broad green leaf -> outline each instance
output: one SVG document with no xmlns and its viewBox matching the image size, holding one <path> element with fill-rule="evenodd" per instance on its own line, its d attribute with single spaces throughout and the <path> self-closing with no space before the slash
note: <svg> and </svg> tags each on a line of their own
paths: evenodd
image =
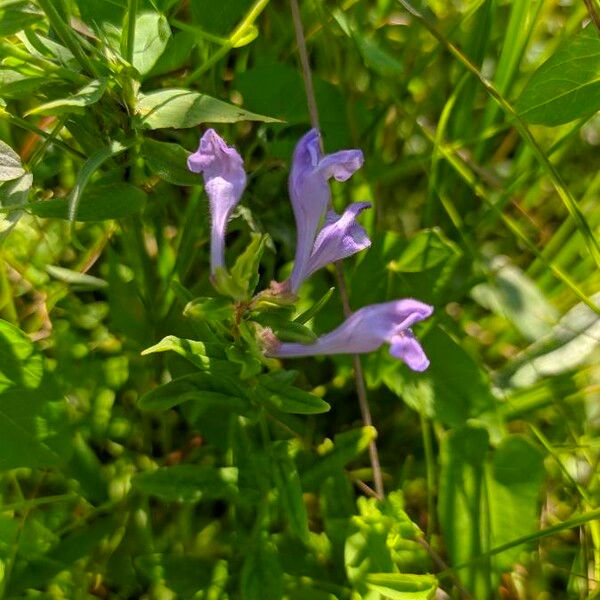
<svg viewBox="0 0 600 600">
<path fill-rule="evenodd" d="M 301 483 L 294 459 L 291 453 L 291 446 L 289 442 L 278 442 L 273 445 L 273 475 L 279 495 L 279 500 L 290 524 L 290 528 L 296 537 L 305 543 L 308 542 L 309 534 L 307 510 L 304 502 Z"/>
<path fill-rule="evenodd" d="M 5 321 L 0 320 L 0 436 L 2 451 L 0 455 L 0 471 L 21 467 L 49 467 L 58 465 L 59 456 L 47 441 L 55 434 L 54 418 L 62 406 L 62 402 L 58 393 L 44 376 L 43 361 L 31 342 L 23 332 Z"/>
<path fill-rule="evenodd" d="M 337 434 L 334 438 L 333 444 L 329 443 L 322 446 L 322 455 L 315 464 L 302 474 L 302 482 L 304 489 L 310 489 L 344 468 L 346 464 L 358 457 L 368 448 L 370 443 L 377 438 L 377 431 L 371 425 Z"/>
<path fill-rule="evenodd" d="M 576 369 L 585 363 L 593 363 L 597 350 L 600 344 L 600 316 L 583 303 L 578 303 L 562 317 L 547 336 L 532 345 L 528 348 L 499 374 L 499 383 L 504 387 L 515 387 L 519 388 L 533 385 L 542 378 L 556 376 Z M 600 294 L 596 294 L 592 297 L 593 303 L 600 304 Z"/>
<path fill-rule="evenodd" d="M 95 290 L 105 288 L 109 285 L 105 280 L 76 271 L 53 265 L 47 265 L 46 270 L 52 277 L 69 285 L 74 290 Z"/>
<path fill-rule="evenodd" d="M 500 547 L 509 542 L 537 531 L 539 524 L 539 511 L 538 506 L 541 489 L 545 474 L 542 452 L 523 436 L 512 435 L 505 438 L 496 449 L 488 473 L 488 492 L 492 547 Z M 498 574 L 509 571 L 519 556 L 521 549 L 515 548 L 498 555 L 495 561 Z"/>
<path fill-rule="evenodd" d="M 394 600 L 429 600 L 434 598 L 438 585 L 436 578 L 432 575 L 416 575 L 396 573 L 369 573 L 366 578 L 368 588 L 380 593 L 383 598 Z"/>
<path fill-rule="evenodd" d="M 20 31 L 38 22 L 43 18 L 43 14 L 29 1 L 24 1 L 20 2 L 15 2 L 0 8 L 0 37 L 4 38 Z"/>
<path fill-rule="evenodd" d="M 6 143 L 0 140 L 0 181 L 10 181 L 21 177 L 26 174 L 22 164 L 19 155 Z"/>
<path fill-rule="evenodd" d="M 314 395 L 304 391 L 290 384 L 288 380 L 283 376 L 279 373 L 266 374 L 258 377 L 259 385 L 257 389 L 258 393 L 263 397 L 266 402 L 282 412 L 297 414 L 317 414 L 326 412 L 330 410 L 329 404 L 320 398 Z"/>
<path fill-rule="evenodd" d="M 128 183 L 115 183 L 111 184 L 87 187 L 82 193 L 80 202 L 75 217 L 75 221 L 98 221 L 125 218 L 142 210 L 146 202 L 146 194 L 140 189 Z M 67 199 L 53 199 L 25 205 L 26 210 L 31 213 L 40 217 L 49 218 L 69 219 L 69 203 Z"/>
<path fill-rule="evenodd" d="M 493 409 L 496 403 L 488 376 L 471 356 L 453 338 L 440 328 L 436 327 L 430 330 L 421 338 L 421 342 L 431 362 L 430 367 L 423 373 L 414 373 L 401 362 L 389 356 L 383 349 L 378 357 L 379 361 L 372 363 L 374 369 L 388 387 L 417 411 L 430 417 L 435 417 L 448 426 L 457 426 L 465 423 L 468 418 L 475 417 Z"/>
<path fill-rule="evenodd" d="M 183 89 L 164 89 L 140 95 L 137 106 L 137 113 L 140 117 L 142 126 L 149 129 L 174 128 L 191 128 L 203 123 L 229 123 L 248 120 L 268 122 L 277 122 L 277 120 L 266 116 L 255 114 L 207 95 Z"/>
<path fill-rule="evenodd" d="M 145 12 L 137 16 L 135 26 L 135 33 L 133 53 L 133 65 L 142 76 L 151 71 L 157 61 L 164 51 L 171 35 L 171 31 L 167 20 L 164 15 L 154 12 Z"/>
<path fill-rule="evenodd" d="M 85 108 L 99 101 L 104 93 L 107 83 L 107 79 L 102 79 L 93 81 L 80 90 L 75 94 L 69 97 L 51 101 L 38 106 L 28 111 L 26 115 L 42 114 L 47 115 L 58 115 L 68 113 L 77 113 L 82 114 Z"/>
<path fill-rule="evenodd" d="M 132 481 L 134 487 L 143 492 L 167 502 L 184 502 L 195 503 L 202 500 L 233 499 L 237 494 L 237 482 L 238 470 L 232 467 L 222 468 L 186 464 L 167 467 L 162 467 L 154 471 L 142 473 L 135 476 Z"/>
<path fill-rule="evenodd" d="M 579 118 L 591 115 L 600 109 L 600 37 L 596 28 L 591 24 L 574 37 L 566 39 L 546 62 L 540 66 L 528 82 L 516 103 L 515 107 L 522 117 L 531 123 L 553 126 L 564 124 Z"/>
<path fill-rule="evenodd" d="M 275 546 L 261 535 L 248 549 L 241 574 L 241 600 L 280 600 L 283 596 L 283 573 Z"/>
<path fill-rule="evenodd" d="M 174 336 L 166 336 L 163 340 L 142 352 L 142 356 L 154 353 L 172 351 L 187 359 L 197 367 L 204 371 L 220 373 L 236 374 L 240 371 L 235 365 L 226 360 L 224 353 L 221 347 L 215 344 L 181 338 Z"/>
<path fill-rule="evenodd" d="M 507 319 L 530 341 L 534 341 L 549 333 L 558 317 L 558 311 L 547 301 L 545 297 L 532 281 L 517 267 L 510 264 L 509 260 L 498 257 L 489 264 L 493 274 L 489 283 L 480 284 L 474 287 L 471 292 L 476 301 L 482 305 Z"/>
<path fill-rule="evenodd" d="M 197 42 L 196 36 L 186 31 L 179 31 L 170 37 L 164 51 L 148 74 L 149 77 L 154 77 L 178 70 L 185 66 L 191 59 L 193 49 Z"/>
<path fill-rule="evenodd" d="M 476 557 L 489 548 L 483 539 L 487 525 L 487 516 L 484 511 L 486 456 L 489 448 L 488 435 L 484 429 L 465 426 L 448 431 L 442 440 L 440 452 L 441 464 L 438 512 L 445 543 L 452 565 L 473 561 L 471 568 L 459 571 L 458 575 L 466 587 L 478 598 L 487 598 L 489 594 L 486 564 L 476 562 Z"/>
<path fill-rule="evenodd" d="M 142 153 L 148 167 L 154 174 L 168 182 L 177 185 L 183 185 L 187 186 L 196 185 L 201 183 L 201 178 L 196 174 L 191 173 L 187 168 L 187 160 L 189 153 L 184 148 L 174 143 L 160 142 L 146 137 L 142 147 Z"/>
<path fill-rule="evenodd" d="M 26 204 L 29 193 L 33 180 L 33 175 L 26 173 L 17 179 L 0 185 L 0 207 L 12 209 Z M 0 213 L 0 241 L 4 238 L 14 226 L 22 214 L 22 210 L 11 210 L 10 212 L 4 213 Z"/>
<path fill-rule="evenodd" d="M 206 373 L 193 373 L 173 380 L 154 389 L 142 396 L 138 402 L 139 407 L 143 410 L 166 410 L 189 401 L 204 405 L 208 408 L 212 406 L 224 407 L 243 414 L 248 411 L 249 403 L 244 397 L 244 391 L 228 378 L 220 374 L 216 376 Z"/>
</svg>

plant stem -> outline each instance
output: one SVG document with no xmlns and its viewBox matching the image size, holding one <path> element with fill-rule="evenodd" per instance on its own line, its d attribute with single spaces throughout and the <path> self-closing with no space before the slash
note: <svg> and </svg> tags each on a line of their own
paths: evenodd
<svg viewBox="0 0 600 600">
<path fill-rule="evenodd" d="M 136 21 L 138 5 L 138 0 L 128 0 L 127 21 L 127 25 L 125 42 L 123 50 L 124 56 L 127 61 L 132 64 L 133 60 L 135 37 Z"/>
<path fill-rule="evenodd" d="M 307 101 L 312 128 L 320 131 L 318 111 L 312 78 L 301 17 L 297 0 L 290 0 L 290 4 L 305 87 Z M 359 355 L 353 355 L 353 362 L 356 388 L 362 419 L 365 426 L 372 426 L 372 420 L 361 361 Z M 369 445 L 369 454 L 373 475 L 375 490 L 379 499 L 383 499 L 385 494 L 382 474 L 377 446 L 375 441 L 371 441 Z M 352 313 L 341 261 L 337 261 L 335 265 L 337 282 L 343 307 L 343 312 L 347 319 Z M 323 146 L 322 137 L 319 136 L 321 147 Z"/>
</svg>

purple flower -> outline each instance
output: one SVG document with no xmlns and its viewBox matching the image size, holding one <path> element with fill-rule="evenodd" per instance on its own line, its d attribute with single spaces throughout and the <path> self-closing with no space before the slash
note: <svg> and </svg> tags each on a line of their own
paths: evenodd
<svg viewBox="0 0 600 600">
<path fill-rule="evenodd" d="M 211 274 L 214 275 L 219 268 L 225 268 L 224 250 L 227 224 L 232 211 L 238 203 L 246 185 L 246 175 L 244 171 L 242 158 L 234 148 L 227 146 L 224 140 L 212 129 L 208 129 L 200 139 L 198 150 L 189 156 L 187 163 L 189 171 L 203 174 L 205 189 L 209 198 L 211 219 Z"/>
<path fill-rule="evenodd" d="M 346 181 L 364 162 L 361 150 L 344 150 L 323 157 L 320 147 L 319 132 L 313 128 L 299 141 L 295 149 L 289 181 L 289 188 L 297 229 L 297 242 L 294 266 L 290 280 L 292 288 L 295 292 L 308 273 L 308 265 L 317 235 L 319 224 L 329 206 L 331 194 L 328 181 L 333 177 L 339 181 Z"/>
<path fill-rule="evenodd" d="M 429 317 L 433 312 L 433 307 L 413 299 L 403 299 L 395 301 L 367 306 L 353 313 L 349 318 L 333 331 L 319 338 L 313 344 L 282 343 L 277 340 L 271 340 L 267 351 L 269 355 L 282 358 L 315 355 L 348 354 L 368 353 L 375 350 L 385 343 L 390 343 L 390 353 L 393 357 L 401 359 L 414 371 L 424 371 L 429 365 L 429 361 L 422 348 L 412 333 L 411 327 L 416 323 Z"/>
<path fill-rule="evenodd" d="M 307 278 L 315 272 L 328 264 L 341 260 L 369 247 L 371 243 L 363 227 L 356 222 L 356 218 L 361 211 L 372 206 L 369 202 L 352 203 L 341 216 L 333 211 L 328 212 L 324 225 L 316 239 L 310 256 L 303 272 L 303 279 Z M 291 286 L 292 292 L 296 293 L 301 281 L 291 280 Z"/>
</svg>

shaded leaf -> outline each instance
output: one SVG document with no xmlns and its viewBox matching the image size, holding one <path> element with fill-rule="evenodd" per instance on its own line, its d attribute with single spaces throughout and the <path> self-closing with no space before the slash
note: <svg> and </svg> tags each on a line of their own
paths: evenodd
<svg viewBox="0 0 600 600">
<path fill-rule="evenodd" d="M 190 172 L 187 167 L 187 159 L 190 153 L 178 144 L 172 143 L 162 142 L 146 138 L 142 148 L 143 156 L 149 169 L 156 175 L 168 182 L 178 185 L 186 185 L 188 186 L 200 184 L 201 180 L 198 175 Z"/>
<path fill-rule="evenodd" d="M 19 155 L 6 143 L 0 140 L 0 181 L 10 181 L 21 177 L 26 174 L 22 164 Z"/>
<path fill-rule="evenodd" d="M 141 211 L 145 205 L 147 197 L 142 190 L 128 183 L 116 183 L 112 184 L 88 187 L 82 193 L 80 201 L 75 218 L 76 221 L 98 221 L 124 218 Z M 26 210 L 31 213 L 40 217 L 49 218 L 69 219 L 69 203 L 67 199 L 53 199 L 26 205 Z"/>
<path fill-rule="evenodd" d="M 528 82 L 516 103 L 516 108 L 523 118 L 531 123 L 555 126 L 592 114 L 600 109 L 600 38 L 595 27 L 591 24 L 572 38 L 566 39 L 546 62 L 540 66 Z"/>
<path fill-rule="evenodd" d="M 102 79 L 93 81 L 80 90 L 75 94 L 69 97 L 51 101 L 38 106 L 28 111 L 26 115 L 42 114 L 47 115 L 57 115 L 74 112 L 80 114 L 84 112 L 85 107 L 89 106 L 99 101 L 104 93 L 107 83 L 107 79 Z"/>
<path fill-rule="evenodd" d="M 210 96 L 183 89 L 164 89 L 140 95 L 137 106 L 137 113 L 140 117 L 142 126 L 150 129 L 171 128 L 188 128 L 196 126 L 202 123 L 228 123 L 249 120 L 268 122 L 277 122 L 273 118 L 253 113 Z"/>
<path fill-rule="evenodd" d="M 134 488 L 168 502 L 187 502 L 194 503 L 203 500 L 231 499 L 237 495 L 237 469 L 231 467 L 219 468 L 196 465 L 177 465 L 169 467 L 162 467 L 154 471 L 140 474 L 135 476 L 132 481 Z"/>
<path fill-rule="evenodd" d="M 133 65 L 141 75 L 147 74 L 154 66 L 164 51 L 171 35 L 171 31 L 167 20 L 165 16 L 155 12 L 145 12 L 137 16 L 135 26 L 135 33 L 133 53 Z"/>
<path fill-rule="evenodd" d="M 259 386 L 257 390 L 268 403 L 277 409 L 283 412 L 297 414 L 319 414 L 329 411 L 330 407 L 328 403 L 316 396 L 300 389 L 290 384 L 289 380 L 279 373 L 275 373 L 258 376 Z"/>
</svg>

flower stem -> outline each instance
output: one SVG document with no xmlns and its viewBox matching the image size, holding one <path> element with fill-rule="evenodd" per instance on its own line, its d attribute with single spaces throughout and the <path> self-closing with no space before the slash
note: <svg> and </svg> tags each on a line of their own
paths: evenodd
<svg viewBox="0 0 600 600">
<path fill-rule="evenodd" d="M 291 9 L 299 55 L 305 87 L 307 101 L 312 128 L 320 132 L 318 111 L 312 78 L 301 17 L 297 0 L 290 0 Z M 356 389 L 363 422 L 365 426 L 372 426 L 372 420 L 361 361 L 359 355 L 353 355 L 353 361 Z M 371 440 L 369 447 L 369 453 L 376 495 L 383 500 L 385 493 L 382 474 L 376 442 Z M 352 313 L 341 260 L 335 263 L 336 269 L 336 278 L 345 316 L 347 319 Z M 320 139 L 321 148 L 323 145 L 322 136 Z"/>
</svg>

